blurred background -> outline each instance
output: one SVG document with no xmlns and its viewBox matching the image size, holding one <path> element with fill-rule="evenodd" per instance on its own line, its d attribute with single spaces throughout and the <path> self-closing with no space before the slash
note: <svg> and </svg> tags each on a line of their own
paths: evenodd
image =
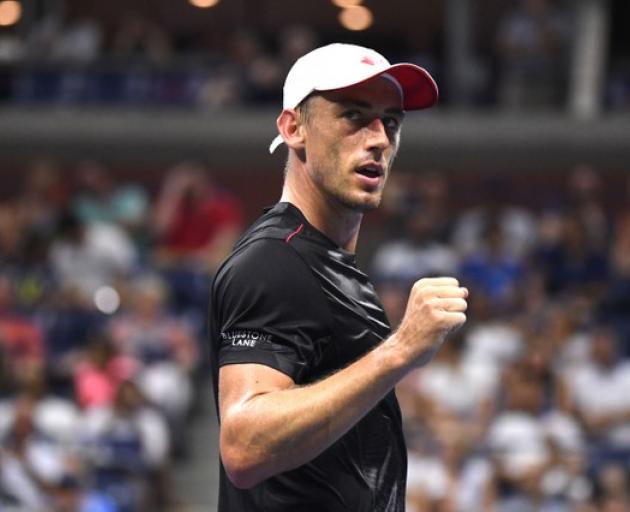
<svg viewBox="0 0 630 512">
<path fill-rule="evenodd" d="M 409 447 L 409 512 L 630 511 L 630 72 L 629 3 L 622 0 L 312 0 L 305 2 L 281 0 L 0 0 L 0 509 L 10 511 L 110 512 L 215 510 L 217 479 L 217 428 L 207 369 L 205 322 L 211 276 L 245 226 L 279 198 L 284 154 L 269 155 L 285 74 L 296 58 L 316 46 L 339 40 L 374 47 L 392 61 L 407 60 L 428 68 L 441 88 L 439 107 L 407 116 L 399 156 L 381 208 L 365 218 L 357 259 L 376 284 L 393 326 L 400 320 L 411 283 L 423 276 L 454 274 L 471 290 L 469 322 L 443 348 L 432 365 L 410 376 L 398 387 Z"/>
</svg>

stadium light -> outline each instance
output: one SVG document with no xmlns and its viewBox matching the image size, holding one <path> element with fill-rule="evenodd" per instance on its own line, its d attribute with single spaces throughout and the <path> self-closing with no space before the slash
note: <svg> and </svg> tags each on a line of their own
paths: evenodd
<svg viewBox="0 0 630 512">
<path fill-rule="evenodd" d="M 346 8 L 361 5 L 363 0 L 332 0 L 332 3 L 337 6 L 342 8 Z"/>
<path fill-rule="evenodd" d="M 194 6 L 200 8 L 209 8 L 213 7 L 218 4 L 220 0 L 189 0 L 189 3 Z"/>
<path fill-rule="evenodd" d="M 22 6 L 20 2 L 16 0 L 2 0 L 0 3 L 0 26 L 10 26 L 18 23 L 21 18 L 22 14 Z"/>
<path fill-rule="evenodd" d="M 370 27 L 373 23 L 373 14 L 369 9 L 363 6 L 354 6 L 343 9 L 339 14 L 339 21 L 344 28 L 354 31 L 361 31 Z"/>
</svg>

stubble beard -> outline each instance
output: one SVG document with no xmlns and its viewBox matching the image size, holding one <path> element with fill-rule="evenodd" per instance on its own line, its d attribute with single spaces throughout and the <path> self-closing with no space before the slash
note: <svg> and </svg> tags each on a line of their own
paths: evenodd
<svg viewBox="0 0 630 512">
<path fill-rule="evenodd" d="M 347 209 L 356 213 L 366 213 L 374 210 L 378 208 L 381 202 L 382 196 L 382 189 L 377 192 L 367 192 L 360 190 L 355 191 L 353 186 L 342 181 L 338 183 L 333 183 L 326 187 L 328 196 L 332 198 L 336 203 Z"/>
<path fill-rule="evenodd" d="M 354 178 L 352 174 L 345 179 L 326 179 L 325 176 L 335 176 L 335 172 L 342 167 L 339 158 L 334 158 L 332 163 L 331 170 L 321 169 L 317 174 L 321 177 L 320 186 L 326 195 L 336 203 L 344 208 L 357 213 L 366 213 L 377 209 L 380 205 L 382 198 L 384 186 L 376 192 L 368 192 L 358 189 L 353 193 L 357 187 L 352 182 Z M 386 167 L 387 169 L 384 175 L 384 180 L 386 183 L 394 158 L 395 154 L 391 158 Z"/>
<path fill-rule="evenodd" d="M 350 174 L 341 173 L 339 161 L 335 159 L 330 168 L 320 168 L 314 173 L 315 179 L 322 194 L 330 203 L 356 213 L 365 213 L 374 210 L 379 206 L 381 199 L 382 191 L 379 191 L 377 195 L 363 191 L 353 182 L 355 178 L 351 171 L 346 171 Z"/>
<path fill-rule="evenodd" d="M 340 202 L 347 208 L 357 213 L 367 213 L 371 211 L 376 210 L 380 205 L 382 194 L 379 193 L 378 197 L 371 201 L 352 200 L 353 198 L 348 198 L 344 202 L 344 198 L 340 198 Z"/>
</svg>

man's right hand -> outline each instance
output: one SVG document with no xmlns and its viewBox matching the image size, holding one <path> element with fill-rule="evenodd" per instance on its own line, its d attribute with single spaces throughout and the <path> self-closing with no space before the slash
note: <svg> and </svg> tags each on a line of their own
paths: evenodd
<svg viewBox="0 0 630 512">
<path fill-rule="evenodd" d="M 405 314 L 397 331 L 387 340 L 394 345 L 398 354 L 404 358 L 405 366 L 418 367 L 428 363 L 440 347 L 448 332 L 460 326 L 465 322 L 467 305 L 468 289 L 460 287 L 457 279 L 449 277 L 423 278 L 414 284 L 409 297 Z"/>
</svg>

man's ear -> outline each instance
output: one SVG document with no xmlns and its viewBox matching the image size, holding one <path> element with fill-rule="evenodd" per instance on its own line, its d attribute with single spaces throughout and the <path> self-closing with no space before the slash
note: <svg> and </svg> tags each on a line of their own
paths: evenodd
<svg viewBox="0 0 630 512">
<path fill-rule="evenodd" d="M 289 147 L 295 150 L 303 150 L 305 142 L 305 127 L 303 122 L 300 118 L 300 114 L 294 109 L 284 109 L 277 119 L 277 128 L 285 143 Z"/>
</svg>

